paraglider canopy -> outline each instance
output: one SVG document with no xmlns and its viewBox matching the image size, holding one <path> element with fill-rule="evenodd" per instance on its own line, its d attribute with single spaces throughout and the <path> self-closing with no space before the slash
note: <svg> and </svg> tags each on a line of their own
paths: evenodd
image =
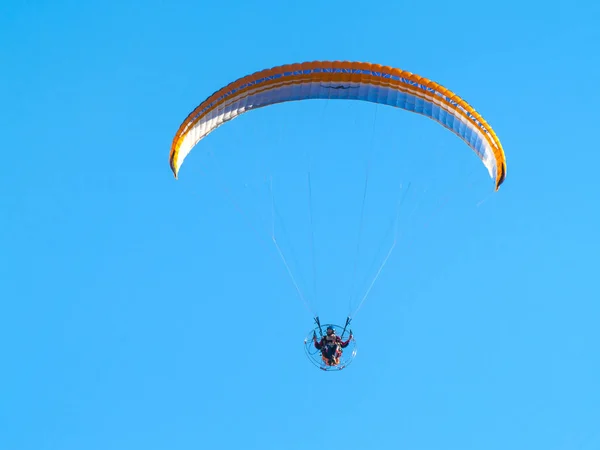
<svg viewBox="0 0 600 450">
<path fill-rule="evenodd" d="M 331 99 L 354 100 L 384 104 L 428 117 L 451 131 L 465 142 L 479 157 L 495 182 L 496 191 L 506 178 L 506 162 L 503 148 L 495 132 L 480 114 L 464 100 L 446 88 L 426 78 L 397 68 L 368 63 L 345 61 L 313 61 L 285 65 L 263 70 L 238 79 L 217 91 L 194 109 L 181 124 L 173 140 L 169 157 L 170 166 L 176 179 L 184 160 L 196 144 L 221 125 L 248 111 L 278 103 L 314 99 Z"/>
</svg>

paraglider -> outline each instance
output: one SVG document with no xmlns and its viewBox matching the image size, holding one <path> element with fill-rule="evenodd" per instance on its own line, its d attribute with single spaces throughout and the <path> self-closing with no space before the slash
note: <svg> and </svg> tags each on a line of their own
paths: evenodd
<svg viewBox="0 0 600 450">
<path fill-rule="evenodd" d="M 182 123 L 174 136 L 168 161 L 176 179 L 184 161 L 194 147 L 205 137 L 222 125 L 248 111 L 279 103 L 314 99 L 345 100 L 354 100 L 390 106 L 426 116 L 449 130 L 465 142 L 481 161 L 493 180 L 496 192 L 507 177 L 506 161 L 503 148 L 495 132 L 482 116 L 470 105 L 448 89 L 426 78 L 397 68 L 362 62 L 336 61 L 313 61 L 279 66 L 253 73 L 239 79 L 216 91 L 192 111 Z M 342 340 L 346 329 L 332 325 L 329 333 L 335 332 L 335 326 L 342 331 L 340 335 L 333 334 L 337 339 L 335 345 L 328 345 L 326 340 L 316 341 L 316 331 L 321 332 L 321 325 L 316 317 L 317 327 L 305 341 L 305 348 L 311 360 L 325 370 L 346 367 L 356 353 L 355 349 L 343 352 L 354 340 L 351 332 L 347 341 Z M 320 362 L 315 361 L 311 347 L 324 351 Z"/>
<path fill-rule="evenodd" d="M 335 334 L 335 328 L 330 324 L 326 329 L 326 335 L 322 337 L 320 341 L 317 341 L 316 333 L 313 333 L 313 340 L 315 348 L 321 351 L 322 359 L 325 364 L 329 366 L 337 366 L 343 353 L 343 349 L 347 347 L 354 336 L 351 333 L 347 341 L 342 341 L 341 337 L 340 337 Z"/>
<path fill-rule="evenodd" d="M 348 339 L 344 341 L 344 336 L 350 323 L 351 319 L 347 318 L 345 326 L 342 328 L 333 324 L 321 325 L 319 318 L 315 317 L 316 328 L 312 331 L 312 336 L 307 336 L 304 341 L 305 352 L 310 361 L 316 366 L 325 371 L 342 370 L 352 362 L 356 355 L 357 351 L 356 344 L 352 331 L 350 329 Z M 317 339 L 317 332 L 320 336 L 320 340 Z M 323 334 L 323 327 L 327 331 Z"/>
</svg>

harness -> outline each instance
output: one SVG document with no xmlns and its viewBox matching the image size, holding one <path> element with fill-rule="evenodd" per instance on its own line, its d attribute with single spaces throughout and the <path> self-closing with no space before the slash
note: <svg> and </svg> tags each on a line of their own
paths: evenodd
<svg viewBox="0 0 600 450">
<path fill-rule="evenodd" d="M 323 337 L 325 341 L 324 344 L 326 346 L 337 346 L 338 344 L 336 335 L 327 335 Z"/>
</svg>

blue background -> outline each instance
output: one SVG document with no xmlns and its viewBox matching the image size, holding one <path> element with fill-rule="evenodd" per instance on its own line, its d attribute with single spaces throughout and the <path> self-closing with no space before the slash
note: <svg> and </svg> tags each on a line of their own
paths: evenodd
<svg viewBox="0 0 600 450">
<path fill-rule="evenodd" d="M 600 201 L 596 192 L 599 149 L 596 139 L 600 40 L 598 3 L 448 2 L 355 1 L 251 2 L 120 1 L 82 2 L 57 0 L 7 3 L 0 14 L 0 151 L 0 349 L 0 449 L 301 449 L 315 447 L 436 449 L 600 449 L 598 237 Z M 212 92 L 243 75 L 280 64 L 325 59 L 368 61 L 402 68 L 439 82 L 467 100 L 489 121 L 504 145 L 508 163 L 507 179 L 497 194 L 485 169 L 465 144 L 431 119 L 367 103 L 320 101 L 284 104 L 251 112 L 219 128 L 194 149 L 175 181 L 167 164 L 171 140 L 183 118 Z M 312 328 L 312 312 L 326 322 L 341 323 L 356 308 L 392 243 L 396 201 L 409 189 L 399 217 L 399 242 L 352 323 L 359 353 L 350 367 L 338 373 L 322 373 L 303 356 L 302 341 Z M 310 308 L 305 308 L 271 240 L 274 224 L 277 241 Z M 362 234 L 359 228 L 367 167 L 369 172 Z"/>
</svg>

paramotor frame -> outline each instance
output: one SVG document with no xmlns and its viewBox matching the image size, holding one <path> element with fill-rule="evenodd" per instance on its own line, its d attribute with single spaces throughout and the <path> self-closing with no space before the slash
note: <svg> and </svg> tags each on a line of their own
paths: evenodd
<svg viewBox="0 0 600 450">
<path fill-rule="evenodd" d="M 326 364 L 321 355 L 321 351 L 314 346 L 313 340 L 313 336 L 316 335 L 319 341 L 324 329 L 330 326 L 334 329 L 336 334 L 344 340 L 345 336 L 348 336 L 349 331 L 347 327 L 343 327 L 333 324 L 325 324 L 320 326 L 316 325 L 314 329 L 307 335 L 304 341 L 304 346 L 305 352 L 309 360 L 317 367 L 325 371 L 340 371 L 347 367 L 355 359 L 357 352 L 357 347 L 355 338 L 353 337 L 346 348 L 341 349 L 342 353 L 338 364 L 334 366 Z"/>
</svg>

